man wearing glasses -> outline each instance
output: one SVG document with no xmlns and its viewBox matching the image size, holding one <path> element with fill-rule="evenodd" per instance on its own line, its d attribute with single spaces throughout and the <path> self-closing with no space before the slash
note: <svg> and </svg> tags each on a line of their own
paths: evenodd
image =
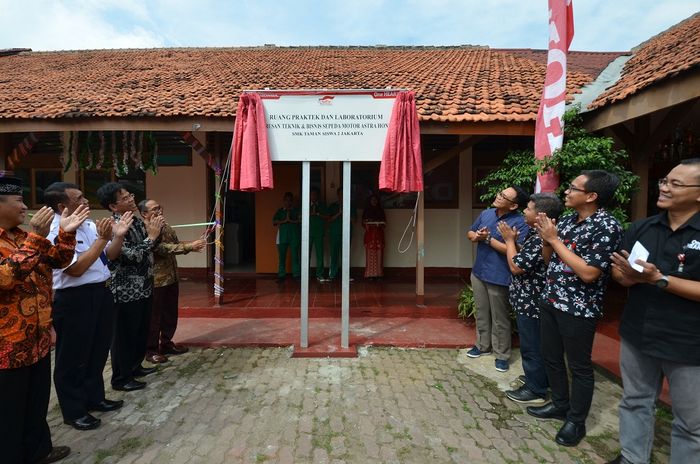
<svg viewBox="0 0 700 464">
<path fill-rule="evenodd" d="M 173 228 L 166 223 L 162 226 L 161 238 L 154 251 L 154 282 L 152 312 L 148 333 L 146 359 L 150 362 L 156 364 L 169 361 L 166 355 L 175 355 L 187 353 L 188 347 L 177 345 L 172 340 L 177 328 L 178 316 L 179 286 L 176 255 L 202 251 L 206 245 L 206 239 L 200 239 L 190 242 L 180 242 Z M 163 209 L 159 203 L 151 199 L 146 199 L 138 203 L 139 210 L 145 222 L 148 223 L 157 217 L 163 217 Z"/>
<path fill-rule="evenodd" d="M 620 253 L 613 254 L 613 278 L 630 290 L 619 328 L 621 339 L 620 364 L 624 390 L 619 409 L 621 454 L 611 463 L 649 463 L 654 435 L 655 405 L 662 387 L 663 376 L 668 379 L 673 405 L 673 419 L 671 437 L 671 463 L 697 462 L 700 452 L 700 398 L 696 392 L 700 379 L 700 158 L 685 159 L 659 181 L 658 207 L 663 210 L 660 214 L 635 222 L 626 231 Z M 636 264 L 642 267 L 635 270 L 628 261 L 632 249 L 638 242 L 650 253 L 645 260 L 637 259 Z"/>
<path fill-rule="evenodd" d="M 594 388 L 594 377 L 591 355 L 597 320 L 602 316 L 602 303 L 610 272 L 612 253 L 618 250 L 622 232 L 620 223 L 603 208 L 610 203 L 619 183 L 617 176 L 602 170 L 588 170 L 575 178 L 565 192 L 565 206 L 574 210 L 574 214 L 563 217 L 557 226 L 545 213 L 539 213 L 535 226 L 543 242 L 543 257 L 549 261 L 540 309 L 541 347 L 553 400 L 542 407 L 531 406 L 526 409 L 531 416 L 543 419 L 556 419 L 564 421 L 554 441 L 563 446 L 576 446 L 586 434 L 585 421 L 590 409 Z M 568 370 L 571 374 L 571 391 L 569 391 Z"/>
<path fill-rule="evenodd" d="M 471 274 L 471 282 L 477 310 L 476 317 L 476 344 L 467 352 L 467 356 L 474 358 L 494 353 L 496 370 L 503 372 L 508 370 L 511 351 L 511 331 L 510 308 L 508 300 L 508 291 L 511 280 L 511 273 L 506 260 L 506 245 L 498 229 L 499 221 L 518 231 L 518 243 L 522 243 L 529 229 L 518 209 L 526 206 L 529 200 L 528 194 L 519 187 L 509 187 L 498 193 L 490 209 L 483 211 L 471 226 L 467 234 L 468 239 L 477 245 L 476 257 Z"/>
<path fill-rule="evenodd" d="M 156 368 L 144 368 L 141 364 L 145 356 L 148 329 L 150 320 L 153 283 L 153 250 L 160 236 L 163 223 L 163 217 L 155 218 L 147 225 L 134 214 L 132 223 L 124 239 L 120 254 L 110 253 L 111 249 L 106 250 L 112 274 L 110 287 L 115 297 L 116 315 L 111 353 L 112 371 L 111 385 L 114 390 L 129 391 L 143 389 L 147 383 L 135 379 L 155 372 Z M 137 210 L 133 194 L 128 192 L 121 184 L 113 182 L 104 185 L 97 190 L 97 195 L 102 206 L 112 212 L 112 216 L 117 224 L 128 211 L 133 213 Z"/>
</svg>

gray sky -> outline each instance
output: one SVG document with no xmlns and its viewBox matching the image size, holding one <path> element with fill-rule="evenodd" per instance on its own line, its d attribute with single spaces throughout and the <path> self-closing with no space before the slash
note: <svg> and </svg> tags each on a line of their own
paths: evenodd
<svg viewBox="0 0 700 464">
<path fill-rule="evenodd" d="M 496 48 L 547 48 L 547 0 L 541 0 L 251 0 L 82 0 L 0 0 L 0 49 L 18 47 L 45 50 L 126 48 L 275 45 L 454 45 L 465 44 L 486 45 Z M 598 51 L 625 51 L 700 10 L 700 0 L 574 0 L 575 32 L 571 48 L 575 50 Z"/>
</svg>

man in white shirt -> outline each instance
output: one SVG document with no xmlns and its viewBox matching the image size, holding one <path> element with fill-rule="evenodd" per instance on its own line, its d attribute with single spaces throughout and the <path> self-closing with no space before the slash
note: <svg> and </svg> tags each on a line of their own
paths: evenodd
<svg viewBox="0 0 700 464">
<path fill-rule="evenodd" d="M 54 382 L 64 422 L 79 430 L 89 430 L 100 426 L 101 420 L 91 415 L 91 411 L 109 412 L 118 409 L 123 405 L 123 400 L 113 401 L 105 398 L 103 372 L 111 343 L 114 314 L 114 297 L 107 284 L 110 278 L 110 272 L 107 266 L 106 249 L 119 251 L 132 219 L 124 217 L 117 225 L 111 218 L 100 219 L 95 222 L 87 220 L 76 230 L 76 248 L 72 263 L 66 268 L 53 270 L 53 282 L 54 296 L 52 316 L 56 333 L 56 358 L 54 374 Z M 48 238 L 51 242 L 58 233 L 60 215 L 65 210 L 71 213 L 81 205 L 90 206 L 77 185 L 63 182 L 57 182 L 50 185 L 44 192 L 45 203 L 54 210 L 55 215 Z"/>
</svg>

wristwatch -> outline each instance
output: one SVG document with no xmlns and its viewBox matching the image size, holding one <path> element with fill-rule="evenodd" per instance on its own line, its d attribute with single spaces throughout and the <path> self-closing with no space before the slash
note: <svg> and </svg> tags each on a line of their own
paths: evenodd
<svg viewBox="0 0 700 464">
<path fill-rule="evenodd" d="M 661 278 L 654 283 L 657 288 L 663 289 L 669 286 L 669 276 L 665 275 L 662 274 Z"/>
<path fill-rule="evenodd" d="M 484 242 L 488 245 L 490 245 L 491 241 L 492 238 L 490 234 L 484 239 Z"/>
</svg>

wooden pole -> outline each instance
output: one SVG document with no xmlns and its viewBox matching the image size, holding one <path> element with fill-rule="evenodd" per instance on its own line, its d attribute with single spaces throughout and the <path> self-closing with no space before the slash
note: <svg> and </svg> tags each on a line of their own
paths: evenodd
<svg viewBox="0 0 700 464">
<path fill-rule="evenodd" d="M 214 208 L 215 212 L 215 236 L 214 277 L 214 293 L 215 301 L 217 306 L 223 304 L 224 284 L 224 256 L 223 233 L 223 212 L 222 191 L 227 192 L 227 186 L 222 186 L 221 181 L 223 172 L 222 153 L 220 139 L 218 133 L 216 139 L 215 154 L 216 160 L 214 168 L 215 176 L 214 194 L 215 198 Z"/>
<path fill-rule="evenodd" d="M 422 307 L 425 303 L 424 276 L 424 258 L 425 254 L 424 245 L 425 241 L 424 232 L 424 192 L 419 192 L 418 205 L 416 216 L 416 241 L 417 245 L 416 266 L 416 304 Z"/>
</svg>

